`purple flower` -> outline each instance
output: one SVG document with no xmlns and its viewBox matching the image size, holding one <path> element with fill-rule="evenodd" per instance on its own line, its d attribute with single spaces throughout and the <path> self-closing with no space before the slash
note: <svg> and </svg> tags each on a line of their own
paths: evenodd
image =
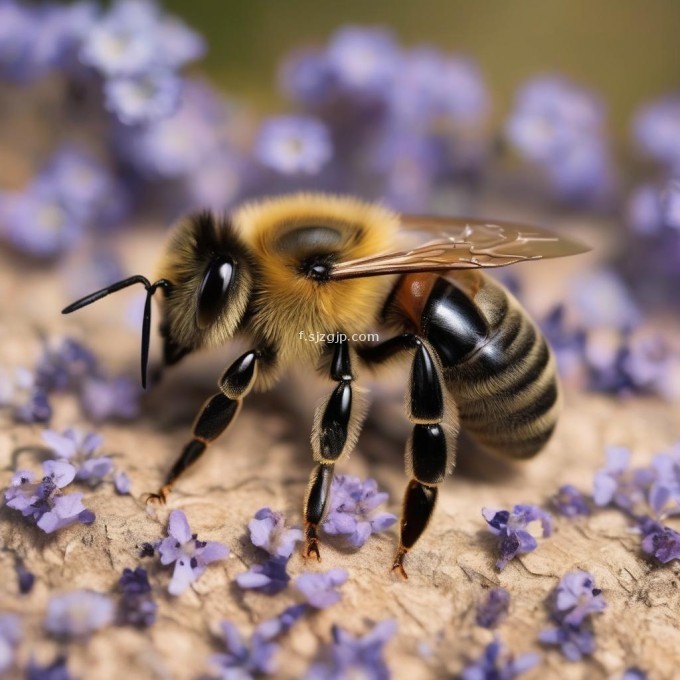
<svg viewBox="0 0 680 680">
<path fill-rule="evenodd" d="M 501 587 L 497 587 L 489 590 L 484 601 L 478 605 L 476 613 L 476 621 L 477 625 L 490 629 L 497 627 L 507 614 L 509 609 L 510 595 L 507 590 Z"/>
<path fill-rule="evenodd" d="M 19 422 L 30 423 L 45 423 L 51 419 L 52 411 L 47 394 L 43 388 L 36 384 L 35 377 L 29 369 L 18 367 L 11 371 L 0 369 L 0 407 L 10 408 L 14 419 Z"/>
<path fill-rule="evenodd" d="M 117 493 L 121 495 L 125 495 L 130 494 L 131 486 L 131 482 L 128 476 L 123 470 L 117 472 L 114 478 L 114 486 Z"/>
<path fill-rule="evenodd" d="M 30 62 L 32 44 L 35 34 L 34 18 L 31 10 L 11 0 L 3 0 L 0 4 L 0 77 L 20 82 L 32 77 Z"/>
<path fill-rule="evenodd" d="M 572 661 L 580 660 L 584 656 L 591 655 L 595 649 L 595 642 L 592 627 L 591 614 L 603 611 L 606 606 L 600 590 L 596 588 L 591 574 L 583 571 L 568 572 L 560 581 L 551 598 L 551 618 L 558 626 L 540 631 L 539 640 L 545 644 L 559 645 L 565 657 Z"/>
<path fill-rule="evenodd" d="M 65 461 L 47 461 L 42 465 L 45 475 L 40 483 L 33 483 L 33 474 L 29 471 L 20 471 L 14 474 L 10 487 L 4 492 L 8 507 L 18 510 L 26 517 L 31 517 L 45 533 L 50 533 L 77 522 L 88 524 L 93 522 L 95 518 L 94 514 L 82 505 L 82 493 L 64 494 L 60 490 L 74 480 L 76 469 Z"/>
<path fill-rule="evenodd" d="M 585 621 L 582 625 L 576 625 L 562 624 L 557 627 L 550 628 L 542 630 L 539 634 L 539 641 L 548 645 L 559 645 L 563 654 L 569 661 L 580 661 L 583 657 L 592 655 L 596 647 L 591 621 Z"/>
<path fill-rule="evenodd" d="M 31 592 L 35 583 L 35 575 L 27 569 L 24 563 L 20 558 L 16 558 L 15 565 L 19 588 L 19 592 L 22 594 L 27 594 Z"/>
<path fill-rule="evenodd" d="M 203 574 L 208 564 L 214 561 L 226 558 L 229 553 L 229 549 L 221 543 L 212 541 L 207 542 L 198 540 L 196 534 L 192 534 L 185 514 L 179 510 L 173 510 L 170 515 L 168 525 L 168 537 L 163 540 L 158 548 L 162 565 L 176 564 L 168 590 L 173 595 L 178 595 L 185 591 L 189 586 Z"/>
<path fill-rule="evenodd" d="M 637 667 L 630 667 L 625 670 L 620 680 L 647 680 L 648 677 L 646 672 Z"/>
<path fill-rule="evenodd" d="M 148 32 L 153 30 L 158 17 L 158 11 L 154 3 L 143 0 L 118 0 L 106 16 L 99 20 L 87 36 L 80 51 L 80 59 L 84 64 L 94 67 L 107 77 L 142 72 L 153 64 L 156 57 L 155 50 L 156 46 L 152 35 Z"/>
<path fill-rule="evenodd" d="M 262 635 L 256 630 L 248 644 L 244 641 L 237 628 L 230 621 L 223 621 L 221 625 L 222 633 L 227 653 L 215 654 L 210 657 L 211 664 L 219 669 L 220 675 L 223 679 L 250 678 L 257 674 L 270 675 L 276 670 L 274 656 L 278 650 L 278 645 L 271 642 L 271 638 Z"/>
<path fill-rule="evenodd" d="M 98 21 L 85 40 L 80 55 L 82 62 L 94 67 L 107 77 L 141 74 L 152 68 L 160 66 L 175 69 L 203 55 L 205 51 L 205 44 L 202 38 L 176 17 L 162 16 L 159 7 L 153 2 L 142 0 L 118 0 L 104 17 Z"/>
<path fill-rule="evenodd" d="M 628 339 L 625 355 L 622 361 L 622 368 L 637 391 L 658 395 L 672 402 L 680 399 L 680 389 L 677 378 L 680 374 L 680 354 L 665 337 L 659 334 L 641 332 L 633 335 Z"/>
<path fill-rule="evenodd" d="M 669 527 L 664 526 L 648 518 L 644 518 L 641 523 L 641 530 L 643 534 L 642 548 L 645 553 L 654 557 L 660 562 L 664 564 L 674 559 L 680 559 L 680 533 Z"/>
<path fill-rule="evenodd" d="M 654 477 L 648 492 L 648 502 L 655 515 L 660 518 L 673 514 L 680 514 L 680 445 L 677 445 L 671 453 L 658 455 L 653 458 L 651 466 Z"/>
<path fill-rule="evenodd" d="M 68 461 L 76 467 L 76 474 L 75 479 L 79 481 L 85 481 L 94 486 L 113 470 L 113 461 L 108 457 L 92 457 L 96 450 L 100 448 L 103 442 L 103 437 L 95 432 L 86 433 L 73 428 L 69 428 L 60 434 L 53 430 L 45 430 L 42 434 L 42 439 L 59 459 Z"/>
<path fill-rule="evenodd" d="M 305 48 L 295 51 L 286 57 L 279 70 L 278 80 L 281 89 L 289 98 L 312 108 L 321 106 L 329 101 L 336 90 L 337 84 L 332 67 L 323 51 L 315 49 Z"/>
<path fill-rule="evenodd" d="M 541 521 L 543 537 L 549 536 L 552 531 L 552 520 L 549 514 L 532 505 L 515 505 L 512 511 L 483 508 L 482 514 L 489 526 L 490 531 L 499 537 L 499 544 L 500 558 L 496 564 L 500 570 L 504 569 L 508 562 L 519 554 L 523 554 L 533 551 L 537 546 L 537 541 L 527 530 L 527 525 L 535 521 Z"/>
<path fill-rule="evenodd" d="M 114 214 L 109 207 L 111 198 L 122 199 L 121 189 L 113 175 L 85 149 L 75 146 L 65 145 L 54 153 L 38 175 L 39 180 L 52 185 L 56 194 L 68 213 L 88 223 L 94 223 L 98 226 L 107 221 L 115 222 L 125 214 Z"/>
<path fill-rule="evenodd" d="M 377 482 L 369 478 L 362 482 L 359 478 L 347 475 L 336 475 L 332 481 L 328 514 L 323 526 L 325 533 L 333 535 L 343 535 L 352 546 L 357 548 L 362 546 L 372 533 L 383 531 L 396 522 L 396 517 L 389 513 L 377 512 L 377 508 L 388 500 L 388 493 L 377 491 Z"/>
<path fill-rule="evenodd" d="M 108 596 L 89 590 L 78 590 L 61 596 L 52 596 L 49 601 L 44 626 L 48 633 L 56 637 L 69 639 L 86 637 L 92 633 L 110 624 L 114 617 L 114 603 Z"/>
<path fill-rule="evenodd" d="M 593 575 L 580 570 L 565 574 L 560 581 L 555 591 L 554 614 L 560 621 L 570 625 L 580 625 L 586 617 L 593 613 L 603 611 L 606 606 L 599 589 L 595 587 Z"/>
<path fill-rule="evenodd" d="M 181 82 L 177 76 L 163 68 L 139 75 L 118 77 L 108 80 L 104 86 L 106 108 L 117 116 L 124 125 L 148 124 L 169 116 L 177 109 L 179 102 Z"/>
<path fill-rule="evenodd" d="M 40 258 L 53 258 L 73 249 L 80 242 L 83 232 L 83 217 L 74 214 L 64 205 L 62 196 L 58 188 L 49 180 L 37 179 L 21 192 L 0 192 L 0 236 L 16 249 L 27 254 Z"/>
<path fill-rule="evenodd" d="M 263 564 L 259 564 L 253 565 L 249 571 L 239 575 L 235 578 L 239 586 L 244 589 L 252 589 L 270 595 L 274 595 L 280 592 L 286 588 L 290 578 L 286 570 L 288 559 L 287 557 L 272 557 Z"/>
<path fill-rule="evenodd" d="M 11 614 L 0 614 L 0 673 L 3 673 L 10 668 L 14 661 L 14 651 L 21 639 L 21 625 L 18 616 Z"/>
<path fill-rule="evenodd" d="M 116 150 L 126 162 L 130 163 L 141 173 L 152 178 L 180 178 L 197 174 L 215 153 L 222 153 L 225 144 L 224 131 L 229 118 L 229 110 L 225 103 L 214 90 L 202 82 L 187 80 L 183 85 L 178 109 L 170 116 L 157 121 L 151 126 L 121 126 L 117 129 Z"/>
<path fill-rule="evenodd" d="M 307 604 L 299 604 L 287 607 L 281 614 L 260 624 L 256 630 L 257 634 L 266 639 L 271 640 L 287 632 L 304 614 L 312 610 Z"/>
<path fill-rule="evenodd" d="M 384 647 L 395 634 L 397 627 L 396 621 L 386 620 L 376 624 L 374 628 L 365 635 L 357 638 L 335 625 L 332 629 L 333 640 L 329 649 L 325 650 L 325 659 L 313 664 L 306 673 L 305 680 L 340 680 L 344 678 L 355 677 L 370 678 L 374 680 L 386 680 L 391 676 L 384 658 Z"/>
<path fill-rule="evenodd" d="M 117 621 L 119 625 L 129 625 L 139 628 L 149 627 L 156 621 L 157 605 L 151 595 L 151 589 L 146 570 L 138 566 L 135 571 L 125 568 L 119 582 L 119 590 L 121 594 L 118 606 Z"/>
<path fill-rule="evenodd" d="M 139 416 L 141 391 L 138 382 L 126 376 L 109 377 L 102 375 L 86 377 L 80 385 L 80 403 L 87 416 L 96 422 L 113 419 L 130 420 Z"/>
<path fill-rule="evenodd" d="M 392 33 L 384 29 L 376 28 L 346 27 L 337 31 L 331 38 L 326 51 L 326 58 L 331 70 L 341 87 L 348 90 L 369 95 L 386 93 L 397 75 L 400 63 L 400 52 Z"/>
<path fill-rule="evenodd" d="M 251 541 L 254 545 L 263 549 L 273 556 L 288 558 L 292 555 L 296 543 L 302 540 L 303 536 L 302 531 L 296 528 L 286 528 L 285 519 L 283 513 L 273 511 L 266 507 L 257 511 L 253 519 L 248 523 Z"/>
<path fill-rule="evenodd" d="M 98 362 L 93 352 L 77 341 L 69 338 L 57 339 L 45 343 L 43 354 L 40 358 L 36 367 L 35 376 L 36 383 L 47 392 L 72 390 L 78 388 L 82 380 L 99 371 Z"/>
<path fill-rule="evenodd" d="M 573 486 L 568 484 L 562 486 L 555 495 L 551 497 L 551 504 L 558 513 L 566 517 L 575 517 L 581 515 L 590 515 L 590 508 L 585 496 L 577 489 Z"/>
<path fill-rule="evenodd" d="M 340 601 L 342 595 L 336 589 L 347 581 L 348 577 L 348 572 L 343 569 L 333 569 L 324 573 L 304 573 L 296 578 L 295 582 L 295 586 L 302 594 L 310 605 L 318 609 L 325 609 Z"/>
<path fill-rule="evenodd" d="M 676 94 L 663 97 L 641 108 L 637 113 L 634 120 L 633 131 L 635 139 L 642 151 L 667 167 L 670 171 L 675 173 L 680 172 L 680 96 Z"/>
<path fill-rule="evenodd" d="M 661 203 L 663 211 L 663 219 L 665 224 L 677 230 L 680 230 L 680 181 L 676 179 L 668 182 L 664 188 L 661 197 Z"/>
<path fill-rule="evenodd" d="M 592 93 L 560 77 L 547 76 L 537 78 L 526 84 L 517 95 L 515 109 L 506 127 L 506 133 L 510 141 L 520 154 L 543 167 L 557 192 L 567 199 L 597 198 L 611 189 L 612 181 L 611 161 L 604 140 L 604 106 Z"/>
<path fill-rule="evenodd" d="M 627 222 L 636 233 L 646 236 L 656 235 L 663 227 L 664 215 L 661 200 L 661 192 L 654 184 L 643 184 L 636 187 L 629 196 L 626 207 Z"/>
<path fill-rule="evenodd" d="M 326 126 L 318 120 L 310 117 L 283 116 L 269 119 L 264 122 L 259 132 L 254 151 L 254 155 L 260 163 L 283 174 L 290 175 L 302 173 L 312 175 L 318 174 L 323 167 L 329 162 L 332 156 L 332 143 Z"/>
<path fill-rule="evenodd" d="M 567 324 L 566 318 L 567 312 L 565 305 L 561 304 L 551 309 L 541 322 L 541 328 L 555 354 L 560 375 L 569 379 L 575 378 L 583 371 L 585 362 L 584 355 L 587 340 L 586 331 L 581 327 L 573 327 Z"/>
<path fill-rule="evenodd" d="M 605 467 L 597 471 L 594 477 L 593 499 L 597 506 L 606 506 L 612 503 L 623 510 L 631 510 L 645 499 L 644 489 L 650 480 L 650 472 L 630 470 L 629 465 L 631 455 L 629 450 L 622 447 L 609 446 L 606 450 L 606 463 Z"/>
<path fill-rule="evenodd" d="M 461 680 L 512 680 L 529 670 L 538 664 L 540 657 L 534 653 L 527 653 L 517 657 L 504 653 L 503 644 L 497 639 L 487 645 L 482 655 L 477 661 L 466 666 L 461 673 Z"/>
<path fill-rule="evenodd" d="M 72 678 L 68 670 L 66 655 L 60 654 L 50 663 L 45 666 L 40 666 L 32 657 L 29 661 L 26 671 L 26 680 L 71 680 Z"/>
</svg>

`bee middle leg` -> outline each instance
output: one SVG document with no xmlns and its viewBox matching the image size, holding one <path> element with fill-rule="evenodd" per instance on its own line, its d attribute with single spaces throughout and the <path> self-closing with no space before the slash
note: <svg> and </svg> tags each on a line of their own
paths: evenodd
<svg viewBox="0 0 680 680">
<path fill-rule="evenodd" d="M 360 357 L 370 363 L 380 363 L 402 351 L 414 351 L 407 396 L 407 414 L 414 427 L 406 446 L 406 470 L 411 478 L 404 494 L 400 532 L 400 543 L 394 559 L 392 570 L 400 573 L 403 578 L 408 578 L 404 565 L 404 558 L 419 539 L 429 524 L 436 504 L 439 484 L 443 481 L 453 461 L 453 439 L 457 432 L 457 416 L 455 405 L 449 400 L 445 399 L 446 389 L 438 356 L 434 348 L 422 338 L 414 334 L 406 333 L 378 345 L 361 347 L 357 350 Z"/>
<path fill-rule="evenodd" d="M 243 398 L 253 386 L 257 375 L 257 366 L 263 355 L 257 350 L 251 350 L 240 357 L 225 371 L 219 382 L 220 392 L 213 395 L 205 402 L 195 421 L 193 428 L 193 437 L 185 446 L 181 454 L 166 477 L 164 483 L 157 493 L 148 494 L 146 500 L 164 503 L 175 482 L 205 451 L 208 445 L 219 437 L 236 417 Z"/>
<path fill-rule="evenodd" d="M 305 543 L 303 555 L 307 558 L 313 555 L 320 561 L 318 542 L 318 527 L 322 521 L 327 508 L 331 485 L 336 461 L 353 447 L 359 432 L 363 411 L 352 386 L 354 378 L 351 367 L 350 348 L 347 340 L 336 343 L 330 368 L 330 376 L 337 384 L 327 400 L 317 407 L 314 420 L 311 441 L 314 458 L 318 463 L 311 475 L 304 507 L 305 529 Z"/>
</svg>

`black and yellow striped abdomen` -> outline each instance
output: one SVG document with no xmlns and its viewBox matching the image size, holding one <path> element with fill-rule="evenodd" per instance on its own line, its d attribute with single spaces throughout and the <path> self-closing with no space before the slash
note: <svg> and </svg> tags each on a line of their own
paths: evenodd
<svg viewBox="0 0 680 680">
<path fill-rule="evenodd" d="M 559 411 L 559 391 L 555 361 L 545 340 L 536 326 L 509 291 L 489 277 L 477 271 L 448 274 L 446 278 L 439 277 L 432 287 L 421 317 L 421 331 L 437 351 L 442 362 L 447 386 L 457 405 L 461 427 L 480 444 L 496 454 L 514 458 L 527 458 L 533 456 L 546 444 L 554 429 Z"/>
</svg>

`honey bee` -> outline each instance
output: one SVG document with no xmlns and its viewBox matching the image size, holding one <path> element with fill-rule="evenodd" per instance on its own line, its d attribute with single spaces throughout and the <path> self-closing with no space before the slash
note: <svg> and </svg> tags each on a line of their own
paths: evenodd
<svg viewBox="0 0 680 680">
<path fill-rule="evenodd" d="M 392 568 L 405 577 L 404 559 L 427 527 L 435 507 L 439 486 L 454 466 L 457 434 L 461 428 L 483 447 L 500 456 L 523 460 L 535 455 L 550 440 L 559 412 L 559 390 L 554 358 L 539 330 L 509 291 L 479 270 L 533 260 L 570 255 L 587 251 L 582 245 L 532 226 L 503 222 L 399 215 L 379 205 L 323 194 L 300 194 L 248 203 L 226 218 L 205 212 L 187 217 L 171 233 L 154 283 L 136 275 L 96 292 L 63 309 L 67 314 L 134 283 L 142 283 L 147 291 L 142 334 L 142 383 L 146 383 L 153 292 L 162 289 L 163 363 L 168 366 L 200 348 L 222 346 L 236 336 L 245 337 L 251 348 L 228 367 L 218 382 L 219 390 L 203 404 L 193 427 L 193 435 L 152 500 L 163 502 L 179 477 L 233 421 L 245 396 L 253 389 L 266 391 L 295 363 L 313 366 L 335 383 L 329 395 L 316 409 L 311 439 L 314 462 L 304 506 L 305 557 L 320 557 L 318 531 L 324 516 L 336 463 L 355 446 L 366 408 L 355 385 L 358 367 L 376 367 L 402 355 L 411 361 L 406 400 L 406 415 L 414 425 L 404 453 L 409 480 L 404 496 L 399 542 Z M 358 333 L 379 328 L 392 337 L 376 344 L 351 341 Z M 335 338 L 333 343 L 303 342 L 300 329 Z M 420 244 L 399 247 L 393 244 L 418 236 Z"/>
</svg>

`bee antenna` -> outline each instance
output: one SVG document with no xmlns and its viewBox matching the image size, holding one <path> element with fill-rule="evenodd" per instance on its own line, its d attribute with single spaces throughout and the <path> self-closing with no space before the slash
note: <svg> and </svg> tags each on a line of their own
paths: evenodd
<svg viewBox="0 0 680 680">
<path fill-rule="evenodd" d="M 161 279 L 152 284 L 144 276 L 135 275 L 90 294 L 70 304 L 62 310 L 62 314 L 69 314 L 93 303 L 111 294 L 137 283 L 143 284 L 147 293 L 144 308 L 141 345 L 141 380 L 142 386 L 145 390 L 147 383 L 147 371 L 150 340 L 151 318 L 151 298 L 158 288 L 169 289 L 171 284 L 165 279 Z"/>
</svg>

